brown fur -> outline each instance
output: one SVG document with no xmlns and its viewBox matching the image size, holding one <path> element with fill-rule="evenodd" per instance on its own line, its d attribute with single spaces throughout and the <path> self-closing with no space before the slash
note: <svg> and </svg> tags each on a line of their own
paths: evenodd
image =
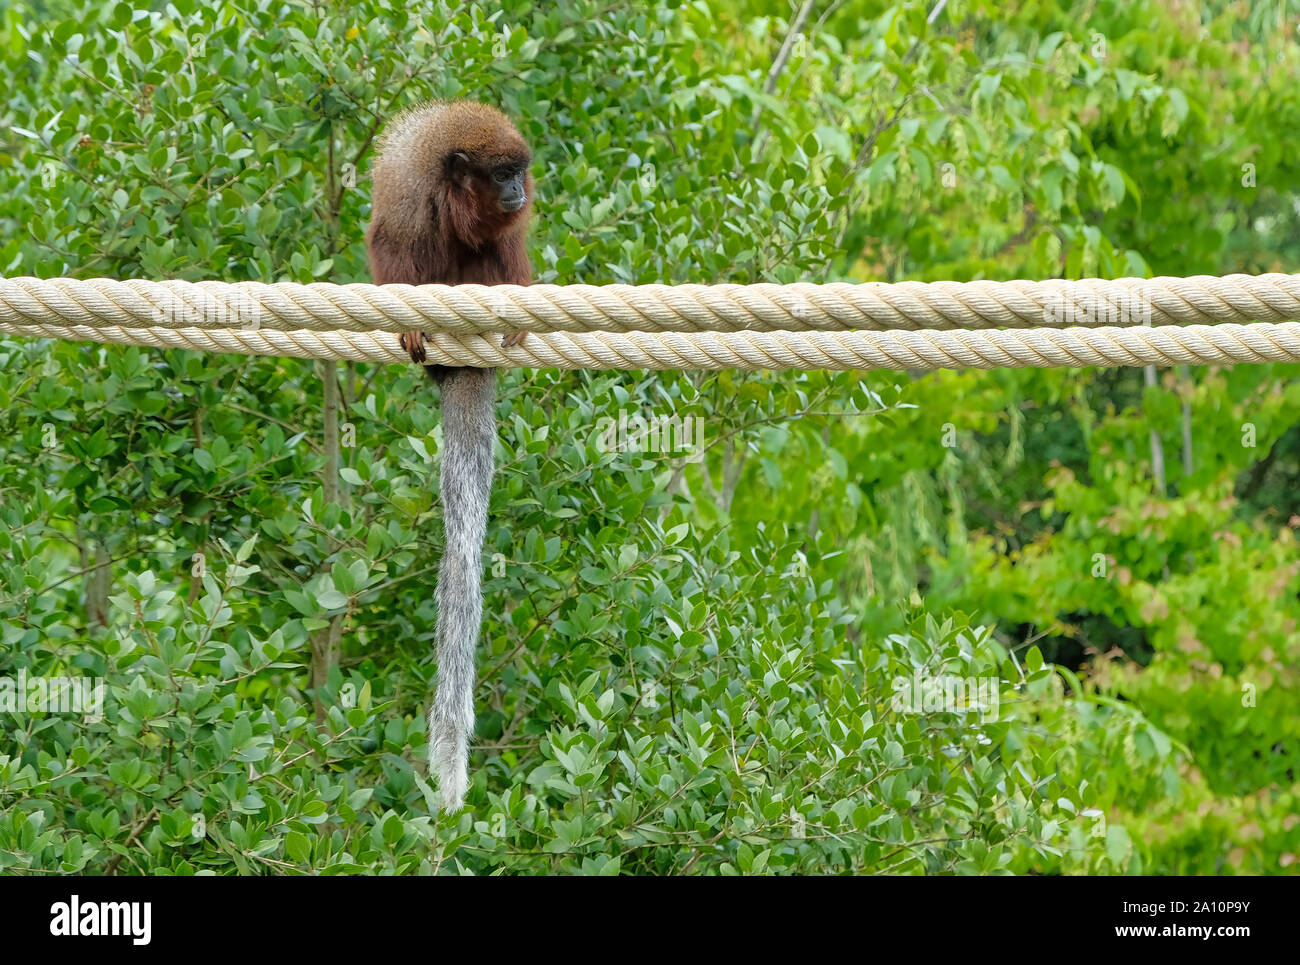
<svg viewBox="0 0 1300 965">
<path fill-rule="evenodd" d="M 373 207 L 367 242 L 374 283 L 529 284 L 532 269 L 525 248 L 525 236 L 534 188 L 531 173 L 524 176 L 528 202 L 516 213 L 501 212 L 491 182 L 477 173 L 454 178 L 450 173 L 451 157 L 458 151 L 468 156 L 472 165 L 483 170 L 504 162 L 529 164 L 532 154 L 514 125 L 501 112 L 477 102 L 430 103 L 404 112 L 390 123 L 373 170 Z"/>
</svg>

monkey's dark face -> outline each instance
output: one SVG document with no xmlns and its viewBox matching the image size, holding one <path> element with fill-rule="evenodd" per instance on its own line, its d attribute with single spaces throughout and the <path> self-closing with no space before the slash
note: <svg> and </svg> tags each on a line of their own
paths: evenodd
<svg viewBox="0 0 1300 965">
<path fill-rule="evenodd" d="M 530 179 L 528 175 L 528 157 L 515 157 L 480 159 L 459 151 L 451 155 L 448 162 L 448 173 L 452 182 L 463 195 L 473 197 L 479 219 L 500 228 L 506 227 L 522 216 L 529 201 Z"/>
<path fill-rule="evenodd" d="M 497 166 L 491 172 L 492 182 L 497 193 L 497 203 L 503 213 L 514 213 L 520 211 L 528 201 L 525 179 L 527 171 L 525 164 L 514 162 L 508 162 Z"/>
</svg>

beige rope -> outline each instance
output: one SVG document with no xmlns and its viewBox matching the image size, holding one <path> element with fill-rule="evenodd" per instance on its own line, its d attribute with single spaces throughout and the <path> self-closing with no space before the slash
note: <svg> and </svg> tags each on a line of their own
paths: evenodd
<svg viewBox="0 0 1300 965">
<path fill-rule="evenodd" d="M 430 363 L 582 369 L 902 369 L 1117 366 L 1270 362 L 1300 362 L 1300 323 L 1180 327 L 887 332 L 589 333 L 529 334 L 519 346 L 501 349 L 499 336 L 433 335 L 427 347 Z M 0 323 L 0 332 L 31 337 L 48 337 L 225 352 L 382 362 L 408 362 L 395 337 L 389 333 L 171 329 L 40 325 L 26 326 Z"/>
<path fill-rule="evenodd" d="M 1197 324 L 1300 320 L 1300 275 L 1268 274 L 1118 280 L 755 285 L 443 286 L 296 284 L 11 278 L 0 280 L 0 324 L 264 331 L 370 330 L 395 333 L 411 329 L 460 335 L 518 330 L 624 332 L 909 330 Z"/>
<path fill-rule="evenodd" d="M 327 332 L 223 329 L 184 328 L 180 329 L 109 326 L 13 325 L 0 322 L 0 332 L 31 338 L 51 338 L 164 348 L 175 348 L 224 353 L 381 362 L 410 362 L 409 356 L 401 349 L 396 336 L 391 334 L 337 330 Z"/>
</svg>

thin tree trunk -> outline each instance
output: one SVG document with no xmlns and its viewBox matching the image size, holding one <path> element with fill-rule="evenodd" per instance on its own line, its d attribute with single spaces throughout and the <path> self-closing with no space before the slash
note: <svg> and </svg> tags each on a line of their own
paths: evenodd
<svg viewBox="0 0 1300 965">
<path fill-rule="evenodd" d="M 1153 427 L 1150 431 L 1150 442 L 1153 474 L 1157 491 L 1159 495 L 1163 496 L 1167 493 L 1165 465 L 1162 442 L 1157 431 Z M 1152 364 L 1144 367 L 1145 384 L 1149 387 L 1155 387 L 1157 383 L 1156 367 Z"/>
<path fill-rule="evenodd" d="M 322 480 L 324 500 L 327 505 L 339 502 L 340 440 L 338 418 L 340 400 L 337 363 L 333 361 L 322 361 L 319 366 L 323 387 L 324 451 L 327 457 Z M 317 724 L 323 723 L 327 716 L 327 709 L 321 695 L 328 681 L 330 669 L 338 664 L 344 614 L 339 614 L 331 618 L 329 625 L 313 634 L 311 642 L 311 657 L 310 680 Z"/>
<path fill-rule="evenodd" d="M 84 586 L 85 618 L 87 626 L 107 627 L 109 623 L 108 614 L 108 600 L 111 590 L 111 574 L 110 557 L 106 544 L 97 537 L 83 537 L 79 546 L 81 568 L 86 572 Z M 93 566 L 91 560 L 93 548 Z"/>
</svg>

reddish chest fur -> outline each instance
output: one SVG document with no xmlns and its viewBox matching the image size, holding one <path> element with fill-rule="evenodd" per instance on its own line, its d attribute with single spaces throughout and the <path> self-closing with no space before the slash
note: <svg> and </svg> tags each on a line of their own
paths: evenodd
<svg viewBox="0 0 1300 965">
<path fill-rule="evenodd" d="M 429 209 L 419 221 L 417 229 L 389 224 L 381 217 L 374 220 L 367 238 L 374 283 L 441 284 L 529 284 L 532 270 L 524 246 L 525 212 L 505 216 L 482 200 L 478 192 L 459 192 L 445 185 L 428 200 Z"/>
</svg>

